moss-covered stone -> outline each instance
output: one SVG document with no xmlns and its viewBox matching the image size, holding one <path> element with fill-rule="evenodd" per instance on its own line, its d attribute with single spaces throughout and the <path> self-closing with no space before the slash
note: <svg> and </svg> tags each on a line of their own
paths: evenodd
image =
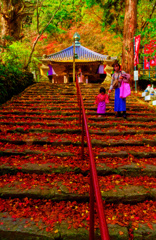
<svg viewBox="0 0 156 240">
<path fill-rule="evenodd" d="M 138 224 L 138 226 L 135 230 L 134 228 L 134 239 L 139 240 L 143 240 L 141 239 L 148 240 L 155 240 L 156 238 L 156 224 L 148 223 L 146 224 Z"/>
</svg>

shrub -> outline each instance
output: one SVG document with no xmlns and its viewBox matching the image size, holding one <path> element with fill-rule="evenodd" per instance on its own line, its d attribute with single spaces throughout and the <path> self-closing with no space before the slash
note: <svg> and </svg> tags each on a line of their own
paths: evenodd
<svg viewBox="0 0 156 240">
<path fill-rule="evenodd" d="M 27 71 L 19 70 L 16 68 L 10 67 L 8 70 L 8 67 L 1 65 L 0 66 L 0 93 L 1 91 L 0 100 L 0 104 L 1 104 L 8 100 L 14 95 L 18 94 L 25 89 L 25 88 L 34 83 L 33 74 Z"/>
</svg>

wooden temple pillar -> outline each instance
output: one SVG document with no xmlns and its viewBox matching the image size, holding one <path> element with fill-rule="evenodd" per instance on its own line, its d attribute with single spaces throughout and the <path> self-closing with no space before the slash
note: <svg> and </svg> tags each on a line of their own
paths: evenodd
<svg viewBox="0 0 156 240">
<path fill-rule="evenodd" d="M 68 75 L 64 75 L 64 83 L 68 83 L 69 81 L 69 75 L 67 74 Z"/>
</svg>

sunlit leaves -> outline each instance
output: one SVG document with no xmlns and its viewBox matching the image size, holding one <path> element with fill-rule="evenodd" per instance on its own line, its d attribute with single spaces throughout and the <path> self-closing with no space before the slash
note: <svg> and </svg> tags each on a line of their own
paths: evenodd
<svg viewBox="0 0 156 240">
<path fill-rule="evenodd" d="M 39 174 L 25 174 L 21 172 L 20 174 L 20 172 L 15 175 L 11 175 L 7 174 L 0 177 L 0 186 L 1 188 L 6 187 L 14 188 L 16 189 L 20 189 L 22 193 L 25 190 L 34 189 L 46 189 L 56 187 L 60 193 L 65 192 L 62 190 L 62 186 L 65 186 L 67 190 L 70 195 L 72 193 L 80 195 L 88 194 L 89 192 L 89 175 L 84 176 L 81 174 L 76 174 L 73 172 L 61 174 L 54 174 L 56 173 L 50 174 L 45 174 L 47 173 Z M 126 177 L 119 175 L 115 174 L 117 175 L 103 176 L 98 176 L 100 188 L 102 192 L 110 191 L 111 190 L 116 189 L 116 185 L 117 186 L 122 189 L 125 186 L 143 186 L 145 189 L 156 188 L 156 182 L 154 177 L 142 176 L 135 177 L 131 178 L 132 177 Z"/>
<path fill-rule="evenodd" d="M 46 230 L 51 232 L 58 221 L 60 223 L 68 218 L 67 222 L 69 225 L 69 230 L 72 226 L 76 229 L 80 227 L 84 227 L 88 229 L 89 217 L 89 208 L 88 203 L 67 202 L 62 201 L 58 203 L 50 200 L 30 199 L 27 198 L 23 199 L 10 199 L 8 200 L 0 199 L 0 212 L 8 212 L 14 221 L 19 218 L 28 218 L 32 221 L 38 226 L 40 219 L 44 225 L 48 228 Z M 147 201 L 143 203 L 139 203 L 135 205 L 125 204 L 105 204 L 106 219 L 108 224 L 117 224 L 121 226 L 128 226 L 130 221 L 133 230 L 138 227 L 139 223 L 148 224 L 150 228 L 152 228 L 152 224 L 149 225 L 149 221 L 152 223 L 156 223 L 155 216 L 156 202 L 152 201 Z M 95 217 L 95 227 L 98 228 L 97 214 Z"/>
</svg>

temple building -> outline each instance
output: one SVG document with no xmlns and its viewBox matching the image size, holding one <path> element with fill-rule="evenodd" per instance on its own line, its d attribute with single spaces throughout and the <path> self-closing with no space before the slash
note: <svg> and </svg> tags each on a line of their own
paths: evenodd
<svg viewBox="0 0 156 240">
<path fill-rule="evenodd" d="M 99 83 L 103 82 L 105 78 L 108 73 L 107 70 L 109 71 L 112 65 L 117 58 L 115 57 L 111 57 L 107 55 L 103 55 L 88 49 L 79 43 L 80 37 L 78 33 L 75 33 L 73 37 L 74 41 L 73 45 L 59 52 L 53 54 L 47 55 L 42 56 L 42 66 L 40 67 L 41 75 L 45 75 L 49 77 L 49 80 L 53 83 L 66 83 L 73 82 L 73 71 L 77 74 L 79 82 L 94 83 Z"/>
</svg>

